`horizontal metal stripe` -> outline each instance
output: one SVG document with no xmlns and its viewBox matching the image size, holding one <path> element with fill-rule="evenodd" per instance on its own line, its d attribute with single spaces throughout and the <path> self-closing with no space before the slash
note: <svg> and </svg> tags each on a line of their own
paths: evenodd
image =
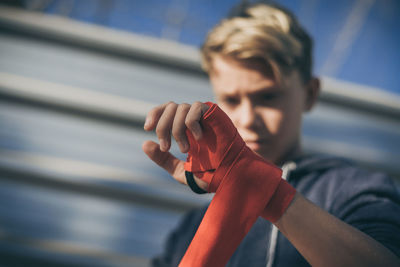
<svg viewBox="0 0 400 267">
<path fill-rule="evenodd" d="M 199 62 L 199 50 L 193 47 L 181 44 L 177 45 L 175 42 L 136 34 L 129 32 L 104 27 L 97 25 L 75 21 L 64 17 L 47 15 L 4 6 L 0 6 L 0 28 L 14 32 L 18 32 L 25 35 L 63 43 L 127 58 L 133 58 L 139 60 L 145 60 L 149 62 L 176 67 L 184 71 L 197 72 L 203 74 Z"/>
<path fill-rule="evenodd" d="M 139 184 L 153 186 L 157 183 L 161 186 L 166 187 L 171 187 L 174 183 L 172 182 L 168 183 L 157 178 L 147 176 L 149 175 L 142 170 L 135 170 L 135 173 L 131 170 L 109 165 L 67 158 L 52 156 L 44 154 L 13 150 L 0 148 L 0 164 L 11 166 L 19 166 L 24 165 L 24 168 L 33 168 L 42 170 L 47 173 L 51 173 L 55 175 L 59 175 L 75 177 L 81 181 L 89 182 L 92 181 L 109 181 L 130 184 L 138 183 Z"/>
<path fill-rule="evenodd" d="M 78 256 L 89 257 L 93 258 L 97 260 L 105 261 L 109 261 L 115 264 L 128 264 L 134 266 L 148 266 L 150 260 L 136 256 L 128 255 L 111 251 L 106 251 L 95 247 L 87 246 L 75 242 L 71 242 L 55 240 L 28 238 L 25 236 L 21 236 L 10 234 L 0 229 L 0 242 L 7 242 L 8 244 L 19 245 L 22 247 L 35 249 L 44 251 L 48 253 L 57 253 L 66 254 L 72 256 Z M 9 252 L 6 256 L 10 256 Z"/>
<path fill-rule="evenodd" d="M 380 116 L 389 117 L 398 121 L 400 120 L 400 96 L 389 92 L 384 91 L 381 89 L 360 85 L 349 82 L 340 81 L 327 77 L 321 77 L 322 91 L 320 97 L 321 102 L 328 103 L 375 114 Z"/>
<path fill-rule="evenodd" d="M 28 105 L 32 105 L 61 112 L 74 114 L 128 126 L 142 127 L 147 113 L 154 105 L 153 104 L 103 93 L 45 81 L 34 79 L 12 74 L 0 72 L 0 95 L 5 100 L 17 102 Z"/>
<path fill-rule="evenodd" d="M 119 56 L 130 56 L 135 59 L 192 72 L 205 76 L 200 67 L 200 59 L 198 49 L 193 47 L 161 39 L 138 35 L 133 33 L 108 28 L 100 26 L 76 21 L 61 17 L 53 16 L 0 6 L 0 27 L 7 29 L 12 32 L 18 32 L 27 36 L 35 36 L 43 39 L 56 41 L 74 46 L 95 49 L 101 52 Z M 321 101 L 335 104 L 394 118 L 400 117 L 400 96 L 384 92 L 380 89 L 339 81 L 332 78 L 322 77 L 323 89 L 321 95 Z"/>
<path fill-rule="evenodd" d="M 147 191 L 141 190 L 136 190 L 133 188 L 126 190 L 97 183 L 85 181 L 78 181 L 74 179 L 62 179 L 56 178 L 52 175 L 35 170 L 23 170 L 0 164 L 0 171 L 1 175 L 0 179 L 7 180 L 51 188 L 55 190 L 71 191 L 88 195 L 92 195 L 100 197 L 128 203 L 131 203 L 149 206 L 155 209 L 166 210 L 177 212 L 183 212 L 193 208 L 199 207 L 203 205 L 202 203 L 195 200 L 190 201 L 190 199 L 180 200 L 174 196 L 168 195 L 150 187 Z"/>
</svg>

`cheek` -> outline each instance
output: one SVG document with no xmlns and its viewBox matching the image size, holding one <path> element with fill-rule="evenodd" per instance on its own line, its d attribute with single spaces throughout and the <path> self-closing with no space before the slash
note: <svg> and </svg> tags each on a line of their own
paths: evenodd
<svg viewBox="0 0 400 267">
<path fill-rule="evenodd" d="M 280 130 L 282 135 L 282 136 L 286 136 L 289 138 L 298 136 L 300 130 L 302 113 L 295 108 L 291 108 L 281 112 Z"/>
<path fill-rule="evenodd" d="M 273 109 L 266 112 L 264 112 L 263 120 L 264 124 L 267 128 L 269 133 L 273 136 L 279 137 L 280 140 L 292 139 L 299 135 L 300 128 L 301 122 L 301 112 L 300 114 L 292 110 L 284 109 L 286 110 L 278 109 Z"/>
<path fill-rule="evenodd" d="M 225 105 L 222 103 L 217 101 L 218 106 L 226 113 L 231 120 L 235 126 L 236 127 L 238 127 L 237 122 L 237 121 L 241 118 L 237 116 L 239 115 L 238 109 L 232 108 L 228 107 L 230 106 Z"/>
<path fill-rule="evenodd" d="M 226 109 L 226 111 L 224 110 L 227 114 L 229 118 L 230 118 L 234 125 L 237 129 L 240 129 L 241 113 L 237 111 L 239 110 L 237 109 Z"/>
<path fill-rule="evenodd" d="M 285 119 L 284 114 L 281 110 L 277 109 L 268 109 L 270 110 L 265 110 L 261 113 L 263 113 L 262 119 L 264 124 L 268 130 L 268 132 L 272 135 L 276 135 L 281 134 L 284 129 Z"/>
</svg>

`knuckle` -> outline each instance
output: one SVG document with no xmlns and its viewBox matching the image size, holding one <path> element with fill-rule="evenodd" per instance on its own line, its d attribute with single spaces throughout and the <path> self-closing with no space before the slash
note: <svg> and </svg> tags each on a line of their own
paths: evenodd
<svg viewBox="0 0 400 267">
<path fill-rule="evenodd" d="M 170 102 L 167 102 L 166 106 L 169 107 L 175 107 L 178 105 L 174 102 L 172 101 L 168 101 Z"/>
<path fill-rule="evenodd" d="M 203 104 L 199 101 L 195 101 L 193 104 L 193 106 L 197 108 L 201 106 Z"/>
<path fill-rule="evenodd" d="M 175 140 L 179 141 L 183 140 L 183 136 L 181 131 L 177 130 L 173 130 L 172 133 L 172 134 L 175 139 Z"/>
<path fill-rule="evenodd" d="M 190 105 L 186 103 L 183 103 L 179 105 L 178 108 L 179 110 L 184 111 L 189 110 L 191 106 Z"/>
<path fill-rule="evenodd" d="M 164 136 L 166 131 L 165 131 L 164 127 L 160 126 L 157 126 L 156 130 L 155 131 L 157 135 L 157 136 L 162 137 L 160 136 Z"/>
</svg>

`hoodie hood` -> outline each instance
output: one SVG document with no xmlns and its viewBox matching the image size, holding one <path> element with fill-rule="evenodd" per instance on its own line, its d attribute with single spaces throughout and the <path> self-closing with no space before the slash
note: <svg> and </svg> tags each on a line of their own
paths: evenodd
<svg viewBox="0 0 400 267">
<path fill-rule="evenodd" d="M 300 179 L 303 175 L 311 173 L 321 173 L 328 170 L 346 165 L 351 165 L 351 161 L 347 159 L 342 158 L 328 155 L 320 154 L 304 154 L 290 161 L 285 162 L 282 166 L 282 168 L 287 180 L 296 180 Z"/>
</svg>

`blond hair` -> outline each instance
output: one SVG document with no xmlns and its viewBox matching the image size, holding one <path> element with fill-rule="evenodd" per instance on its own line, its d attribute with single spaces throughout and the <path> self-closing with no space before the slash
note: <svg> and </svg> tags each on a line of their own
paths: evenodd
<svg viewBox="0 0 400 267">
<path fill-rule="evenodd" d="M 275 5 L 259 4 L 243 7 L 238 15 L 222 20 L 208 35 L 206 40 L 201 49 L 202 55 L 202 65 L 204 70 L 210 73 L 212 70 L 212 61 L 215 56 L 218 55 L 234 59 L 244 63 L 260 62 L 273 72 L 274 77 L 280 79 L 282 75 L 290 72 L 294 69 L 298 70 L 304 82 L 308 81 L 311 77 L 312 60 L 311 56 L 312 44 L 312 40 L 305 30 L 299 24 L 294 16 L 288 11 Z"/>
</svg>

